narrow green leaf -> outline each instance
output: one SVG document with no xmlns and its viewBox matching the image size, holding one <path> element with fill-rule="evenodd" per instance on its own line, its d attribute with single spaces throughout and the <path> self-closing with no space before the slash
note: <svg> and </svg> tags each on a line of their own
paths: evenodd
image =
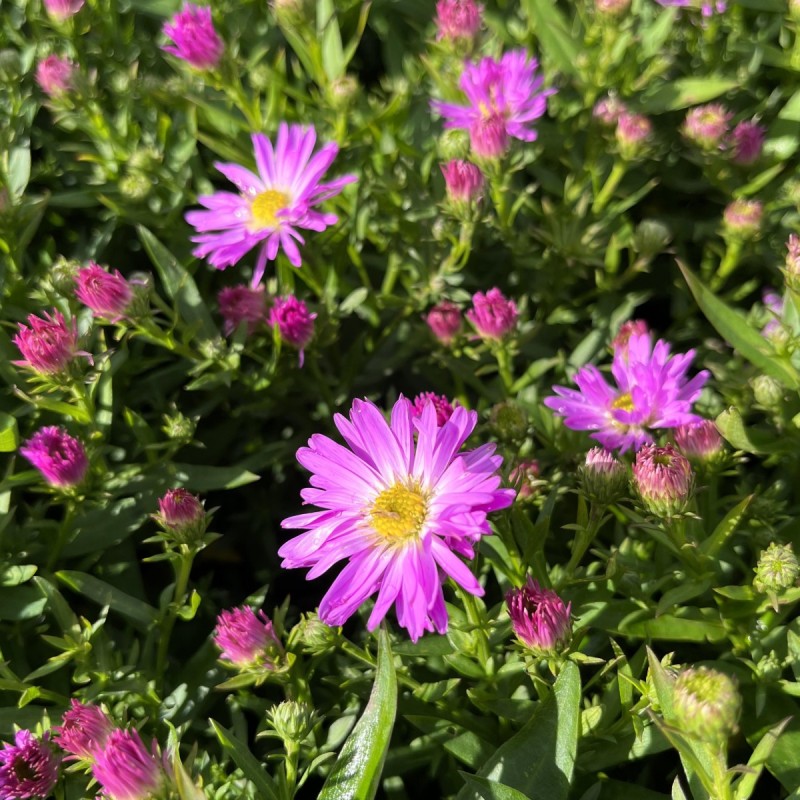
<svg viewBox="0 0 800 800">
<path fill-rule="evenodd" d="M 172 761 L 172 767 L 175 785 L 180 800 L 205 800 L 205 794 L 193 781 L 183 765 L 180 758 L 179 749 L 174 750 Z"/>
<path fill-rule="evenodd" d="M 340 29 L 333 0 L 317 0 L 317 19 L 322 28 L 317 32 L 321 40 L 321 52 L 323 65 L 327 79 L 332 82 L 343 76 L 346 66 Z"/>
<path fill-rule="evenodd" d="M 764 147 L 764 155 L 777 161 L 785 161 L 793 155 L 800 145 L 800 135 L 798 131 L 798 123 L 800 123 L 800 89 L 794 93 L 781 110 L 769 128 Z"/>
<path fill-rule="evenodd" d="M 379 787 L 382 770 L 388 749 L 396 714 L 397 698 L 397 683 L 388 633 L 382 628 L 379 634 L 378 660 L 374 685 L 367 705 L 355 728 L 344 744 L 317 800 L 373 800 Z"/>
<path fill-rule="evenodd" d="M 82 572 L 69 570 L 56 572 L 56 577 L 65 585 L 77 592 L 102 605 L 108 607 L 131 620 L 147 627 L 155 623 L 158 613 L 152 606 L 132 596 L 101 580 Z"/>
<path fill-rule="evenodd" d="M 46 603 L 64 634 L 76 635 L 80 633 L 81 627 L 78 619 L 63 596 L 51 582 L 39 576 L 34 576 L 32 580 L 38 589 L 40 594 L 44 596 Z"/>
<path fill-rule="evenodd" d="M 531 800 L 528 796 L 506 785 L 477 776 L 460 772 L 465 781 L 467 786 L 477 792 L 479 796 L 485 800 Z"/>
<path fill-rule="evenodd" d="M 259 480 L 259 476 L 240 466 L 222 467 L 174 463 L 175 477 L 188 489 L 200 492 L 222 489 L 233 489 Z"/>
<path fill-rule="evenodd" d="M 780 735 L 792 719 L 788 717 L 767 731 L 755 747 L 747 764 L 748 771 L 743 774 L 734 788 L 734 800 L 749 800 L 753 793 L 756 784 L 766 763 L 773 751 Z"/>
<path fill-rule="evenodd" d="M 0 620 L 11 621 L 20 621 L 35 618 L 43 612 L 47 602 L 37 590 L 29 586 L 16 586 L 0 588 Z"/>
<path fill-rule="evenodd" d="M 275 783 L 255 756 L 250 752 L 249 748 L 229 731 L 211 718 L 209 722 L 224 749 L 228 752 L 235 763 L 243 772 L 245 777 L 254 785 L 259 800 L 281 800 L 276 790 Z"/>
<path fill-rule="evenodd" d="M 787 387 L 795 389 L 800 388 L 800 375 L 788 361 L 779 358 L 767 341 L 758 331 L 751 327 L 741 313 L 731 308 L 706 287 L 685 265 L 678 261 L 678 265 L 699 307 L 720 335 L 746 359 L 763 372 L 771 376 Z"/>
<path fill-rule="evenodd" d="M 542 50 L 558 69 L 568 75 L 578 75 L 578 43 L 571 35 L 566 20 L 552 0 L 526 0 L 523 7 L 528 17 L 532 29 L 540 43 Z"/>
<path fill-rule="evenodd" d="M 738 87 L 738 80 L 717 76 L 706 76 L 708 77 L 684 78 L 659 86 L 650 92 L 646 92 L 640 105 L 643 111 L 650 113 L 660 113 L 673 110 L 677 110 L 704 103 Z"/>
<path fill-rule="evenodd" d="M 478 777 L 503 785 L 526 795 L 556 800 L 565 800 L 569 793 L 576 755 L 580 721 L 581 682 L 578 668 L 573 662 L 567 662 L 556 680 L 552 693 L 539 704 L 531 718 L 521 730 L 498 748 L 478 772 Z M 474 785 L 466 784 L 457 796 L 457 800 L 479 800 L 485 796 Z"/>
<path fill-rule="evenodd" d="M 18 202 L 22 197 L 27 187 L 30 178 L 31 166 L 31 156 L 29 147 L 17 147 L 11 150 L 8 161 L 8 186 L 12 199 Z"/>
<path fill-rule="evenodd" d="M 19 437 L 16 419 L 12 416 L 6 413 L 0 412 L 0 452 L 13 452 L 17 449 L 19 442 Z"/>
<path fill-rule="evenodd" d="M 719 415 L 715 422 L 720 433 L 734 448 L 750 453 L 759 454 L 789 452 L 794 453 L 798 450 L 794 437 L 785 435 L 781 438 L 777 437 L 775 430 L 764 427 L 745 427 L 742 417 L 737 408 L 731 407 Z"/>
<path fill-rule="evenodd" d="M 734 533 L 744 516 L 750 504 L 754 499 L 754 495 L 749 495 L 728 512 L 705 542 L 700 545 L 700 552 L 707 556 L 712 557 L 719 552 L 730 537 Z"/>
<path fill-rule="evenodd" d="M 182 318 L 204 338 L 212 338 L 217 335 L 218 331 L 192 277 L 176 258 L 146 227 L 139 225 L 136 229 L 140 239 L 158 272 L 165 289 L 169 296 L 175 303 Z"/>
</svg>

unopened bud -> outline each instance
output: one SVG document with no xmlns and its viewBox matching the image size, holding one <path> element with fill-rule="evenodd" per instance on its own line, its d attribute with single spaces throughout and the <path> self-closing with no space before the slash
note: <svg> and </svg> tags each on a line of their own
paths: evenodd
<svg viewBox="0 0 800 800">
<path fill-rule="evenodd" d="M 741 709 L 741 697 L 738 692 L 734 680 L 724 673 L 704 667 L 686 669 L 678 677 L 674 685 L 673 710 L 677 726 L 688 735 L 718 746 L 724 746 L 727 742 L 728 737 L 738 730 L 738 720 Z"/>
<path fill-rule="evenodd" d="M 628 479 L 627 471 L 622 463 L 609 451 L 601 447 L 594 447 L 586 455 L 585 463 L 580 470 L 581 487 L 584 494 L 590 501 L 603 505 L 608 505 L 616 501 L 624 494 Z"/>
<path fill-rule="evenodd" d="M 453 128 L 445 131 L 439 138 L 437 142 L 437 151 L 441 159 L 446 162 L 457 160 L 464 160 L 468 157 L 470 150 L 470 140 L 469 135 L 465 130 Z"/>
<path fill-rule="evenodd" d="M 774 410 L 778 408 L 783 401 L 785 394 L 784 388 L 778 381 L 770 376 L 764 375 L 758 375 L 750 381 L 756 402 L 763 407 L 767 409 Z"/>
<path fill-rule="evenodd" d="M 267 720 L 276 733 L 284 742 L 297 745 L 303 742 L 311 732 L 318 719 L 316 712 L 307 704 L 291 700 L 286 700 L 272 707 L 267 713 Z"/>
<path fill-rule="evenodd" d="M 645 508 L 651 513 L 657 516 L 667 518 L 674 516 L 684 511 L 692 494 L 694 482 L 694 475 L 689 461 L 670 444 L 660 447 L 653 444 L 647 444 L 638 452 L 633 467 L 633 481 Z"/>
<path fill-rule="evenodd" d="M 492 431 L 499 439 L 511 443 L 518 442 L 526 436 L 529 427 L 527 414 L 524 408 L 514 400 L 506 400 L 496 404 L 490 409 L 489 424 Z"/>
<path fill-rule="evenodd" d="M 633 242 L 636 252 L 646 258 L 652 258 L 664 251 L 671 242 L 672 235 L 668 226 L 660 221 L 651 219 L 644 219 L 636 228 Z"/>
<path fill-rule="evenodd" d="M 189 544 L 198 541 L 204 534 L 209 522 L 209 517 L 198 497 L 182 488 L 168 490 L 159 501 L 159 512 L 154 517 L 164 530 L 166 534 L 180 544 Z"/>
<path fill-rule="evenodd" d="M 753 586 L 757 591 L 764 594 L 771 593 L 776 594 L 795 585 L 800 573 L 800 568 L 791 544 L 780 544 L 772 542 L 767 549 L 761 552 L 755 571 Z"/>
</svg>

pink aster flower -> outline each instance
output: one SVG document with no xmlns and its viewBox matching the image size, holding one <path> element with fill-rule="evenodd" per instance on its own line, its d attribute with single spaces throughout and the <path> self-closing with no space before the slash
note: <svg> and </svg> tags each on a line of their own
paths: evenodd
<svg viewBox="0 0 800 800">
<path fill-rule="evenodd" d="M 154 742 L 149 752 L 137 731 L 130 729 L 116 729 L 108 736 L 104 748 L 96 753 L 91 772 L 103 789 L 103 798 L 109 800 L 144 800 L 158 795 L 166 783 L 167 779 L 162 760 Z"/>
<path fill-rule="evenodd" d="M 84 0 L 44 0 L 44 5 L 46 10 L 49 15 L 58 20 L 64 20 L 76 14 L 84 6 Z"/>
<path fill-rule="evenodd" d="M 191 3 L 185 3 L 181 11 L 172 18 L 169 24 L 164 24 L 163 33 L 172 40 L 174 44 L 163 48 L 167 52 L 186 62 L 196 69 L 209 71 L 218 65 L 224 50 L 224 45 L 214 28 L 210 8 L 197 6 Z"/>
<path fill-rule="evenodd" d="M 506 151 L 509 137 L 529 142 L 537 139 L 537 132 L 532 126 L 534 121 L 546 113 L 547 99 L 555 90 L 542 90 L 543 78 L 537 74 L 538 61 L 530 57 L 524 49 L 508 52 L 498 61 L 491 57 L 485 57 L 478 62 L 465 64 L 459 84 L 470 104 L 465 106 L 432 100 L 432 108 L 446 119 L 445 128 L 463 128 L 469 132 L 473 149 L 477 155 L 489 158 L 497 157 Z"/>
<path fill-rule="evenodd" d="M 745 166 L 753 163 L 759 159 L 763 147 L 766 129 L 762 126 L 753 121 L 742 121 L 736 125 L 731 135 L 731 144 L 733 152 L 732 159 L 734 163 Z"/>
<path fill-rule="evenodd" d="M 305 502 L 323 509 L 285 519 L 282 527 L 307 531 L 286 542 L 279 550 L 283 568 L 311 567 L 308 579 L 318 577 L 339 561 L 349 560 L 319 604 L 319 617 L 329 625 L 342 625 L 373 593 L 378 595 L 366 627 L 373 631 L 394 603 L 399 623 L 415 642 L 426 631 L 446 632 L 448 622 L 441 582 L 449 576 L 470 594 L 483 595 L 483 588 L 457 554 L 473 559 L 475 543 L 490 531 L 486 513 L 510 506 L 515 492 L 500 488 L 501 457 L 494 454 L 495 446 L 491 443 L 460 454 L 459 450 L 477 424 L 477 413 L 458 406 L 443 426 L 438 426 L 434 404 L 427 404 L 419 418 L 413 418 L 411 402 L 402 397 L 394 404 L 389 424 L 373 402 L 354 400 L 349 419 L 337 414 L 333 419 L 348 448 L 318 433 L 296 455 L 301 465 L 312 472 L 311 487 L 301 493 Z"/>
<path fill-rule="evenodd" d="M 28 798 L 48 798 L 57 784 L 60 759 L 53 751 L 47 741 L 47 733 L 39 740 L 28 730 L 20 730 L 15 735 L 14 744 L 4 743 L 4 747 L 0 752 L 0 797 L 4 800 L 24 800 Z"/>
<path fill-rule="evenodd" d="M 328 183 L 320 183 L 320 179 L 338 154 L 338 144 L 328 143 L 312 156 L 316 138 L 315 128 L 280 123 L 275 149 L 267 136 L 253 133 L 252 140 L 259 175 L 237 164 L 215 163 L 216 168 L 237 187 L 239 193 L 221 192 L 199 197 L 199 203 L 209 210 L 187 212 L 186 219 L 199 233 L 192 240 L 200 245 L 192 253 L 198 257 L 207 257 L 214 268 L 223 269 L 237 263 L 251 248 L 260 247 L 252 282 L 254 286 L 260 283 L 268 260 L 274 260 L 282 247 L 292 265 L 299 267 L 302 261 L 296 242 L 305 243 L 297 228 L 322 231 L 338 221 L 336 215 L 315 210 L 314 206 L 339 193 L 344 186 L 356 180 L 355 175 L 347 175 Z"/>
<path fill-rule="evenodd" d="M 299 350 L 299 363 L 302 368 L 304 361 L 304 349 L 313 337 L 314 324 L 317 314 L 309 311 L 308 307 L 304 301 L 291 295 L 284 298 L 276 298 L 269 314 L 269 324 L 278 328 L 282 340 Z"/>
<path fill-rule="evenodd" d="M 696 351 L 670 355 L 670 345 L 661 339 L 653 346 L 649 334 L 634 334 L 629 338 L 627 350 L 620 348 L 615 351 L 611 370 L 616 385 L 610 385 L 600 371 L 592 365 L 581 368 L 574 378 L 578 390 L 560 386 L 552 387 L 557 396 L 546 397 L 544 404 L 565 418 L 565 425 L 571 429 L 595 431 L 591 436 L 608 449 L 625 451 L 653 441 L 649 430 L 699 422 L 702 418 L 690 411 L 710 375 L 705 369 L 687 382 L 687 373 Z"/>
<path fill-rule="evenodd" d="M 88 355 L 78 350 L 78 333 L 76 321 L 71 318 L 68 323 L 60 312 L 54 311 L 52 315 L 45 312 L 43 317 L 28 315 L 28 326 L 20 323 L 18 333 L 12 338 L 24 359 L 11 362 L 18 366 L 26 367 L 43 376 L 52 376 L 66 371 L 77 355 Z"/>
<path fill-rule="evenodd" d="M 569 644 L 572 634 L 571 611 L 571 603 L 565 604 L 555 591 L 543 588 L 536 581 L 529 577 L 524 587 L 514 589 L 507 593 L 506 600 L 513 629 L 521 643 L 538 655 L 547 656 L 560 652 Z"/>
<path fill-rule="evenodd" d="M 472 41 L 480 30 L 482 22 L 483 7 L 472 0 L 438 0 L 436 7 L 437 40 L 446 39 L 456 41 L 461 40 Z"/>
<path fill-rule="evenodd" d="M 73 83 L 75 68 L 70 60 L 54 55 L 49 55 L 37 64 L 35 76 L 37 82 L 44 93 L 53 98 L 66 94 L 71 90 Z"/>
<path fill-rule="evenodd" d="M 78 300 L 90 309 L 95 317 L 99 317 L 114 321 L 118 320 L 125 314 L 133 299 L 133 291 L 131 286 L 117 269 L 112 273 L 107 271 L 94 262 L 90 262 L 89 266 L 79 270 L 76 277 L 76 289 L 75 293 Z"/>
<path fill-rule="evenodd" d="M 453 406 L 445 395 L 438 395 L 432 392 L 425 392 L 416 396 L 413 401 L 412 415 L 415 418 L 421 417 L 424 409 L 429 403 L 433 405 L 436 415 L 437 425 L 441 426 L 451 418 L 453 411 Z"/>
<path fill-rule="evenodd" d="M 230 665 L 243 670 L 257 668 L 274 669 L 282 658 L 283 648 L 273 628 L 273 624 L 265 615 L 263 611 L 254 612 L 251 607 L 243 606 L 238 608 L 223 611 L 219 614 L 213 636 L 214 642 L 221 652 L 220 659 Z"/>
<path fill-rule="evenodd" d="M 667 517 L 674 516 L 684 510 L 691 496 L 694 484 L 694 474 L 688 459 L 680 453 L 670 444 L 660 447 L 654 444 L 646 444 L 638 451 L 633 467 L 633 485 L 637 490 L 647 510 L 658 516 Z"/>
<path fill-rule="evenodd" d="M 238 329 L 241 324 L 245 323 L 248 336 L 252 334 L 267 321 L 267 312 L 266 298 L 263 286 L 251 287 L 243 284 L 230 287 L 224 287 L 217 295 L 219 311 L 224 320 L 224 331 L 226 335 L 230 335 Z"/>
<path fill-rule="evenodd" d="M 442 301 L 431 309 L 424 319 L 434 335 L 444 345 L 451 345 L 461 328 L 462 322 L 461 309 L 451 301 Z"/>
<path fill-rule="evenodd" d="M 485 182 L 483 174 L 475 164 L 461 160 L 453 160 L 441 166 L 441 170 L 445 180 L 447 195 L 448 199 L 456 206 L 470 206 L 480 200 L 482 196 Z"/>
<path fill-rule="evenodd" d="M 70 758 L 77 758 L 92 762 L 99 751 L 102 751 L 110 735 L 117 727 L 99 706 L 82 703 L 72 698 L 70 708 L 65 712 L 62 718 L 62 725 L 56 728 L 54 740 L 56 744 L 68 753 Z"/>
<path fill-rule="evenodd" d="M 68 434 L 63 427 L 49 426 L 38 430 L 20 449 L 20 453 L 39 471 L 50 485 L 60 488 L 68 488 L 78 485 L 85 477 L 89 464 L 86 452 L 81 442 Z"/>
<path fill-rule="evenodd" d="M 518 318 L 518 312 L 515 302 L 506 298 L 499 289 L 495 287 L 485 293 L 478 292 L 473 295 L 473 307 L 466 312 L 466 317 L 474 326 L 480 335 L 489 339 L 500 340 L 515 328 Z"/>
</svg>

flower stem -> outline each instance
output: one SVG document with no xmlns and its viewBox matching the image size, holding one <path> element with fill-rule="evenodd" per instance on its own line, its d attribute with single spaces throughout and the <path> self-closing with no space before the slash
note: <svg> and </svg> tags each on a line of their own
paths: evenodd
<svg viewBox="0 0 800 800">
<path fill-rule="evenodd" d="M 170 639 L 179 611 L 185 600 L 192 565 L 196 550 L 182 544 L 178 559 L 177 567 L 174 566 L 176 577 L 172 601 L 168 607 L 161 626 L 161 630 L 156 661 L 156 676 L 163 678 L 166 666 Z"/>
<path fill-rule="evenodd" d="M 597 534 L 599 527 L 603 517 L 603 507 L 592 501 L 589 516 L 586 526 L 577 532 L 573 542 L 571 558 L 566 568 L 567 575 L 571 577 L 586 551 Z"/>
<path fill-rule="evenodd" d="M 610 200 L 619 184 L 627 171 L 627 164 L 623 161 L 616 161 L 610 173 L 592 206 L 592 214 L 600 214 Z"/>
<path fill-rule="evenodd" d="M 721 288 L 727 278 L 735 269 L 738 265 L 740 259 L 742 246 L 740 241 L 734 240 L 730 240 L 728 244 L 720 266 L 710 284 L 710 288 L 715 291 Z"/>
<path fill-rule="evenodd" d="M 475 597 L 471 594 L 458 588 L 458 592 L 461 597 L 469 623 L 470 623 L 476 635 L 477 656 L 483 669 L 487 672 L 487 675 L 492 674 L 494 667 L 489 646 L 488 636 L 485 628 L 483 615 L 479 611 Z"/>
</svg>

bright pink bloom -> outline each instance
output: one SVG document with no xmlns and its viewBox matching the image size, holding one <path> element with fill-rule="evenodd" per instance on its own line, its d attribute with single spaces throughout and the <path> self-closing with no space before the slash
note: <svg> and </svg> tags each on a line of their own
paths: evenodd
<svg viewBox="0 0 800 800">
<path fill-rule="evenodd" d="M 461 160 L 453 160 L 440 167 L 445 180 L 447 195 L 450 201 L 457 205 L 471 205 L 481 199 L 485 182 L 483 174 L 475 164 Z"/>
<path fill-rule="evenodd" d="M 71 706 L 64 714 L 62 718 L 62 725 L 55 729 L 54 742 L 72 756 L 92 762 L 99 751 L 102 751 L 110 735 L 116 728 L 114 723 L 99 706 L 82 703 L 72 698 Z"/>
<path fill-rule="evenodd" d="M 706 461 L 719 454 L 723 447 L 722 438 L 714 422 L 705 419 L 693 424 L 682 425 L 674 429 L 673 436 L 678 449 L 688 458 L 702 461 Z"/>
<path fill-rule="evenodd" d="M 473 295 L 473 307 L 466 312 L 466 317 L 474 326 L 480 335 L 486 338 L 500 340 L 515 328 L 518 318 L 518 312 L 515 302 L 506 298 L 498 288 L 493 288 L 484 294 L 479 291 Z"/>
<path fill-rule="evenodd" d="M 633 482 L 644 504 L 650 512 L 660 516 L 672 516 L 684 510 L 691 495 L 694 483 L 694 475 L 689 461 L 670 444 L 660 447 L 654 444 L 646 444 L 638 451 L 633 467 Z"/>
<path fill-rule="evenodd" d="M 415 419 L 422 415 L 424 409 L 429 403 L 433 405 L 436 413 L 437 425 L 441 426 L 451 418 L 453 411 L 453 406 L 445 395 L 438 395 L 432 392 L 425 392 L 416 396 L 413 401 L 412 415 Z"/>
<path fill-rule="evenodd" d="M 83 445 L 79 440 L 69 435 L 63 427 L 49 426 L 38 430 L 20 449 L 20 453 L 39 471 L 50 485 L 61 488 L 68 488 L 78 485 L 84 478 L 89 466 L 87 455 Z"/>
<path fill-rule="evenodd" d="M 50 97 L 56 97 L 68 93 L 72 87 L 75 69 L 74 64 L 69 60 L 53 54 L 38 62 L 36 69 L 36 80 L 43 92 Z"/>
<path fill-rule="evenodd" d="M 555 591 L 543 588 L 536 581 L 529 577 L 525 586 L 509 591 L 506 596 L 506 600 L 514 632 L 522 643 L 537 654 L 543 656 L 553 655 L 563 650 L 570 642 L 572 633 L 571 612 L 571 603 L 565 604 Z"/>
<path fill-rule="evenodd" d="M 627 350 L 620 348 L 615 351 L 611 370 L 617 386 L 609 385 L 602 373 L 592 365 L 581 368 L 574 378 L 579 390 L 558 386 L 552 387 L 557 396 L 545 397 L 544 404 L 565 418 L 565 423 L 570 429 L 595 431 L 593 437 L 608 449 L 625 451 L 653 441 L 649 429 L 670 428 L 701 421 L 691 410 L 710 374 L 704 370 L 687 382 L 686 376 L 695 354 L 694 350 L 681 354 L 670 355 L 670 345 L 661 339 L 653 346 L 649 334 L 634 334 L 629 337 Z"/>
<path fill-rule="evenodd" d="M 92 261 L 88 266 L 78 271 L 76 278 L 76 289 L 75 293 L 78 300 L 90 309 L 95 317 L 100 317 L 115 321 L 122 317 L 130 305 L 133 298 L 133 291 L 127 280 L 116 269 L 112 274 Z"/>
<path fill-rule="evenodd" d="M 642 320 L 629 320 L 621 325 L 617 334 L 612 341 L 611 346 L 614 352 L 621 350 L 627 351 L 628 343 L 632 335 L 649 335 L 649 328 L 646 321 Z"/>
<path fill-rule="evenodd" d="M 274 260 L 282 247 L 292 265 L 299 267 L 302 262 L 295 240 L 305 243 L 297 228 L 322 231 L 339 220 L 334 214 L 318 212 L 314 207 L 326 199 L 339 194 L 344 186 L 356 180 L 355 175 L 347 175 L 328 183 L 320 183 L 320 179 L 335 159 L 339 149 L 336 143 L 327 143 L 312 157 L 317 134 L 314 128 L 280 123 L 275 150 L 267 137 L 261 134 L 251 135 L 259 175 L 237 164 L 215 163 L 216 168 L 238 188 L 239 194 L 220 192 L 199 197 L 199 203 L 209 210 L 189 211 L 185 220 L 199 232 L 192 240 L 200 245 L 192 253 L 198 257 L 209 257 L 209 262 L 219 270 L 235 264 L 251 249 L 260 247 L 252 282 L 254 286 L 260 283 L 268 260 Z"/>
<path fill-rule="evenodd" d="M 431 309 L 426 316 L 425 320 L 432 332 L 440 342 L 450 346 L 460 330 L 462 325 L 461 311 L 458 306 L 449 301 L 443 301 Z"/>
<path fill-rule="evenodd" d="M 299 350 L 299 363 L 302 368 L 304 361 L 304 349 L 311 339 L 313 335 L 316 313 L 310 313 L 306 303 L 291 295 L 284 298 L 276 298 L 269 314 L 269 324 L 278 327 L 282 340 Z"/>
<path fill-rule="evenodd" d="M 159 794 L 166 782 L 166 774 L 154 741 L 150 752 L 145 746 L 138 732 L 131 729 L 116 729 L 108 736 L 104 748 L 96 753 L 91 772 L 104 791 L 103 798 L 110 800 L 147 800 Z"/>
<path fill-rule="evenodd" d="M 614 95 L 609 95 L 596 102 L 592 112 L 593 118 L 606 127 L 611 127 L 616 125 L 621 115 L 628 112 L 628 108 L 624 102 Z"/>
<path fill-rule="evenodd" d="M 217 296 L 219 310 L 224 320 L 224 331 L 226 335 L 230 335 L 236 331 L 242 323 L 246 323 L 246 328 L 248 335 L 252 335 L 258 328 L 267 322 L 267 312 L 266 298 L 263 286 L 251 287 L 245 285 L 238 285 L 221 289 Z"/>
<path fill-rule="evenodd" d="M 28 320 L 29 327 L 20 323 L 18 333 L 13 337 L 13 341 L 23 356 L 23 360 L 11 362 L 16 365 L 29 368 L 42 376 L 52 376 L 66 371 L 76 356 L 86 354 L 78 350 L 78 334 L 76 320 L 70 319 L 68 323 L 59 311 L 54 311 L 52 315 L 45 312 L 43 319 L 34 315 L 29 315 Z"/>
<path fill-rule="evenodd" d="M 732 160 L 737 164 L 745 166 L 753 163 L 759 159 L 763 147 L 766 129 L 762 126 L 753 121 L 742 121 L 736 125 L 731 136 L 731 143 L 733 151 Z"/>
<path fill-rule="evenodd" d="M 163 33 L 175 43 L 162 49 L 186 62 L 196 69 L 203 70 L 214 69 L 219 63 L 224 50 L 224 45 L 214 28 L 210 8 L 197 6 L 187 2 L 163 29 Z"/>
<path fill-rule="evenodd" d="M 457 406 L 449 420 L 439 427 L 433 404 L 426 404 L 421 416 L 414 419 L 410 402 L 402 396 L 394 405 L 388 425 L 381 411 L 370 401 L 355 400 L 348 419 L 336 413 L 333 420 L 349 447 L 345 447 L 318 433 L 296 455 L 301 465 L 312 472 L 311 487 L 301 492 L 304 501 L 324 509 L 288 518 L 281 523 L 284 528 L 306 530 L 280 547 L 283 568 L 311 567 L 308 579 L 319 577 L 340 560 L 349 561 L 328 590 L 319 607 L 319 618 L 330 625 L 342 625 L 371 595 L 378 594 L 366 627 L 373 631 L 394 603 L 398 620 L 415 642 L 426 631 L 446 632 L 448 620 L 442 589 L 443 579 L 450 577 L 471 594 L 482 595 L 484 591 L 468 567 L 455 554 L 474 558 L 474 544 L 490 532 L 487 513 L 510 506 L 515 492 L 500 488 L 498 470 L 503 462 L 492 443 L 464 453 L 458 452 L 477 424 L 477 413 Z"/>
<path fill-rule="evenodd" d="M 273 670 L 283 656 L 283 648 L 274 631 L 272 622 L 266 617 L 263 611 L 254 612 L 250 607 L 244 606 L 238 608 L 222 611 L 218 616 L 213 638 L 216 645 L 221 650 L 220 659 L 240 669 L 249 669 L 259 667 Z"/>
<path fill-rule="evenodd" d="M 437 40 L 447 39 L 456 41 L 461 40 L 472 41 L 480 30 L 482 23 L 483 6 L 479 5 L 472 0 L 438 0 L 436 7 Z"/>
<path fill-rule="evenodd" d="M 4 747 L 0 752 L 0 799 L 5 800 L 26 800 L 26 798 L 48 798 L 57 784 L 60 759 L 53 751 L 47 742 L 47 733 L 40 741 L 28 730 L 20 730 L 15 735 L 15 744 L 4 743 Z"/>
<path fill-rule="evenodd" d="M 72 16 L 78 12 L 84 6 L 84 0 L 44 0 L 44 5 L 48 14 L 58 20 L 63 20 Z"/>
<path fill-rule="evenodd" d="M 728 127 L 732 114 L 722 103 L 712 103 L 690 109 L 687 113 L 682 129 L 683 134 L 690 140 L 706 150 L 720 149 L 728 132 Z"/>
<path fill-rule="evenodd" d="M 469 133 L 476 154 L 492 157 L 503 154 L 495 151 L 510 138 L 531 142 L 537 138 L 537 132 L 532 126 L 534 121 L 546 113 L 547 97 L 556 90 L 542 90 L 543 78 L 537 74 L 538 60 L 529 57 L 525 50 L 519 49 L 504 54 L 499 62 L 488 56 L 478 62 L 465 64 L 459 84 L 470 103 L 466 107 L 440 101 L 432 101 L 431 106 L 437 113 L 446 118 L 445 127 L 466 129 Z"/>
</svg>

